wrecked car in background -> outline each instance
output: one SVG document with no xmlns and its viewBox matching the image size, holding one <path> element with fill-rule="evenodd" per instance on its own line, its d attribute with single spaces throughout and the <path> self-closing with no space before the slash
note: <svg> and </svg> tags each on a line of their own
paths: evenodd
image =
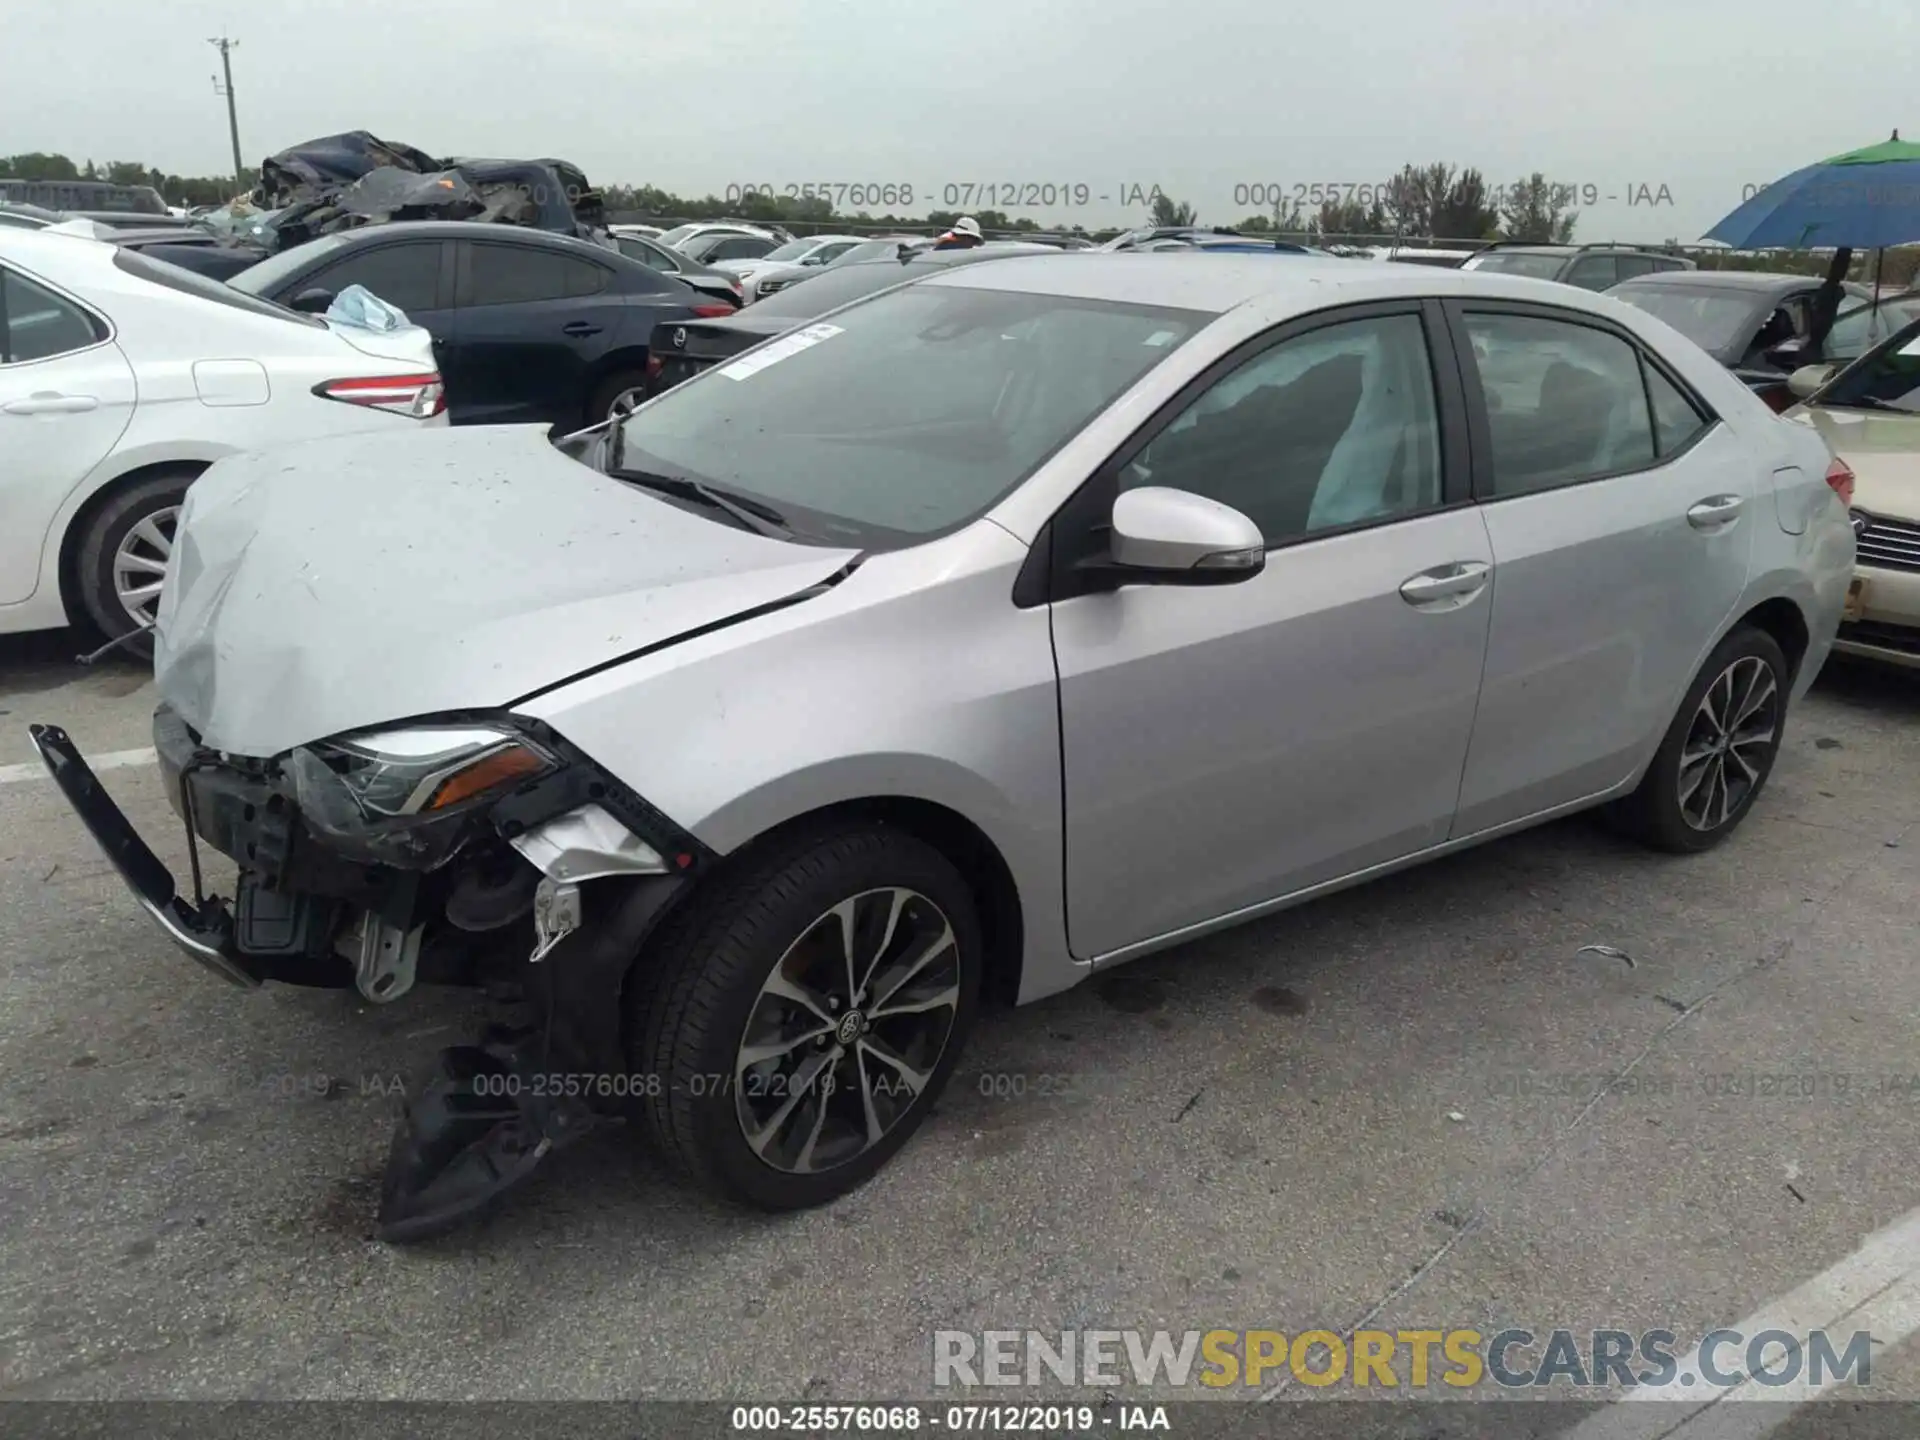
<svg viewBox="0 0 1920 1440">
<path fill-rule="evenodd" d="M 263 161 L 260 180 L 249 199 L 256 208 L 275 212 L 270 233 L 254 237 L 280 250 L 360 225 L 397 220 L 462 220 L 516 224 L 607 244 L 603 199 L 576 165 L 553 158 L 526 160 L 470 158 L 438 159 L 414 147 L 382 140 L 363 130 L 307 141 Z"/>
</svg>

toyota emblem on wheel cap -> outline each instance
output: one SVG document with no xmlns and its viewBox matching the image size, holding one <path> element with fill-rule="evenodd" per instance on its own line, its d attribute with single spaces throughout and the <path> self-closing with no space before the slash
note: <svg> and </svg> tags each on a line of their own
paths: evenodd
<svg viewBox="0 0 1920 1440">
<path fill-rule="evenodd" d="M 687 333 L 684 327 L 675 330 L 672 336 L 672 343 L 675 348 L 684 348 L 687 338 Z"/>
</svg>

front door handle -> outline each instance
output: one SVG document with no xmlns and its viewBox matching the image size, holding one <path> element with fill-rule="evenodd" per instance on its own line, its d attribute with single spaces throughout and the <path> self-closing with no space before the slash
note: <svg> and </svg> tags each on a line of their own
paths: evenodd
<svg viewBox="0 0 1920 1440">
<path fill-rule="evenodd" d="M 97 409 L 99 403 L 96 397 L 59 394 L 55 392 L 37 392 L 29 397 L 0 404 L 0 409 L 9 414 L 28 415 L 81 413 Z"/>
<path fill-rule="evenodd" d="M 562 327 L 564 334 L 573 337 L 585 337 L 595 335 L 601 332 L 602 327 L 586 321 L 572 321 Z"/>
<path fill-rule="evenodd" d="M 1464 561 L 1435 567 L 1407 579 L 1399 588 L 1402 598 L 1417 608 L 1429 611 L 1445 611 L 1459 608 L 1470 602 L 1486 587 L 1491 568 L 1486 562 Z"/>
<path fill-rule="evenodd" d="M 1688 523 L 1698 530 L 1716 530 L 1732 523 L 1738 518 L 1744 507 L 1744 497 L 1732 494 L 1723 494 L 1708 497 L 1694 504 L 1687 512 Z"/>
</svg>

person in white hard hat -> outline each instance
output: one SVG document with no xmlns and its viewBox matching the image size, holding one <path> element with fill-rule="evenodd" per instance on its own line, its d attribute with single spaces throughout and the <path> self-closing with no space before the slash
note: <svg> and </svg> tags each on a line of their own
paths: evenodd
<svg viewBox="0 0 1920 1440">
<path fill-rule="evenodd" d="M 984 240 L 978 221 L 973 216 L 961 216 L 947 232 L 940 236 L 933 248 L 939 250 L 969 248 L 983 244 Z"/>
</svg>

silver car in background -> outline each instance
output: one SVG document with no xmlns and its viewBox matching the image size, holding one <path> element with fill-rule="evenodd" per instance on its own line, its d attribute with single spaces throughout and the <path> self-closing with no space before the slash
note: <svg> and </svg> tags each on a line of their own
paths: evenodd
<svg viewBox="0 0 1920 1440">
<path fill-rule="evenodd" d="M 1700 348 L 1631 306 L 1550 282 L 1334 260 L 1074 254 L 961 267 L 860 300 L 711 369 L 609 428 L 552 443 L 532 427 L 338 443 L 217 465 L 191 491 L 159 617 L 157 745 L 171 795 L 205 842 L 240 862 L 235 905 L 181 894 L 57 728 L 34 733 L 70 801 L 173 937 L 229 978 L 353 986 L 379 1004 L 488 958 L 525 986 L 544 1018 L 517 1038 L 449 1052 L 440 1079 L 415 1097 L 387 1176 L 380 1233 L 399 1240 L 450 1224 L 611 1109 L 634 1109 L 665 1152 L 718 1194 L 776 1210 L 824 1203 L 869 1178 L 909 1139 L 949 1077 L 984 996 L 1034 1002 L 1129 959 L 1567 813 L 1605 804 L 1620 825 L 1666 851 L 1701 851 L 1738 827 L 1766 783 L 1790 709 L 1829 654 L 1853 566 L 1853 539 L 1819 434 L 1777 418 Z"/>
</svg>

